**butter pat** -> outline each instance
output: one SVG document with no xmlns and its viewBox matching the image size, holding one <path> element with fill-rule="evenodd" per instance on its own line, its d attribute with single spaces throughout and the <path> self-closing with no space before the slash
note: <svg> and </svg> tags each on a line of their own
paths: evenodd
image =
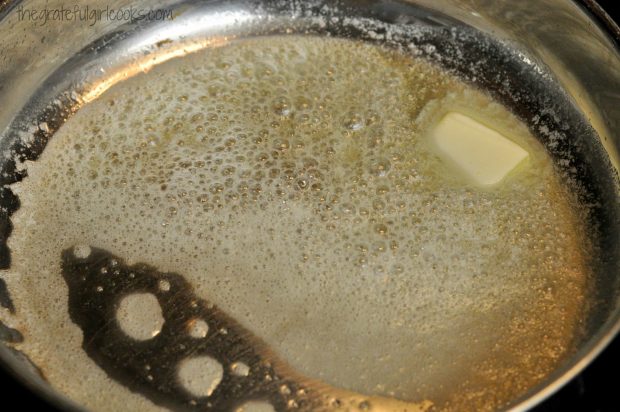
<svg viewBox="0 0 620 412">
<path fill-rule="evenodd" d="M 448 112 L 434 128 L 431 133 L 431 138 L 434 142 L 442 158 L 453 163 L 463 173 L 477 184 L 481 186 L 491 186 L 500 182 L 514 169 L 529 156 L 528 152 L 518 145 L 498 132 L 465 115 L 455 112 Z"/>
</svg>

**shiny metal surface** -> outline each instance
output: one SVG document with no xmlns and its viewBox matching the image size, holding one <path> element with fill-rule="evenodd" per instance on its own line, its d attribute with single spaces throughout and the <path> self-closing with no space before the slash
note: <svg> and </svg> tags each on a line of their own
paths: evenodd
<svg viewBox="0 0 620 412">
<path fill-rule="evenodd" d="M 61 8 L 63 1 L 0 1 L 0 137 L 9 127 L 26 129 L 28 115 L 42 112 L 49 101 L 64 95 L 63 105 L 73 110 L 95 98 L 115 83 L 169 59 L 203 48 L 225 43 L 232 38 L 276 32 L 322 32 L 315 19 L 323 10 L 321 1 L 300 2 L 274 1 L 259 2 L 127 1 L 116 0 L 88 2 L 90 8 L 125 7 L 172 10 L 174 19 L 161 21 L 115 21 L 105 20 L 84 22 L 50 21 L 43 23 L 18 18 L 23 9 Z M 337 10 L 343 18 L 353 12 L 385 19 L 396 25 L 428 24 L 442 26 L 467 25 L 505 41 L 530 67 L 560 84 L 597 133 L 613 165 L 616 180 L 620 167 L 620 53 L 612 37 L 619 29 L 589 1 L 582 2 L 599 15 L 594 17 L 578 2 L 566 0 L 505 1 L 487 0 L 418 0 L 405 2 L 371 1 L 341 1 Z M 577 374 L 596 357 L 620 330 L 620 256 L 611 253 L 595 286 L 599 292 L 588 327 L 588 337 L 581 342 L 577 353 L 544 382 L 513 403 L 511 410 L 527 410 L 549 396 Z M 0 343 L 0 361 L 21 380 L 48 399 L 68 410 L 80 409 L 55 392 L 7 345 Z M 618 221 L 611 221 L 606 241 L 610 247 L 620 244 L 620 232 L 613 230 Z M 10 227 L 2 222 L 0 232 L 4 238 L 10 234 Z M 5 134 L 0 146 L 4 150 L 10 142 L 10 134 Z M 8 251 L 4 250 L 2 262 L 5 268 L 9 264 Z M 76 94 L 62 95 L 66 90 L 77 90 Z"/>
</svg>

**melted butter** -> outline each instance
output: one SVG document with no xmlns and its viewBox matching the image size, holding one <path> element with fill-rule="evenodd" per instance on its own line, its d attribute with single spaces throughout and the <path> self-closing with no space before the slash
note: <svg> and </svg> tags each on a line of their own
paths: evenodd
<svg viewBox="0 0 620 412">
<path fill-rule="evenodd" d="M 111 380 L 83 354 L 80 330 L 67 319 L 67 290 L 60 274 L 60 251 L 79 243 L 104 248 L 132 262 L 147 262 L 161 270 L 183 273 L 200 295 L 213 302 L 262 339 L 299 373 L 345 390 L 415 402 L 429 401 L 448 410 L 494 409 L 521 394 L 545 377 L 569 350 L 583 314 L 588 248 L 580 236 L 585 227 L 542 147 L 510 112 L 481 92 L 429 64 L 374 46 L 337 39 L 277 37 L 240 41 L 166 63 L 115 86 L 74 115 L 60 128 L 38 161 L 27 165 L 29 177 L 14 187 L 21 201 L 9 242 L 14 264 L 6 276 L 27 339 L 19 347 L 41 366 L 51 383 L 85 406 L 96 410 L 159 409 Z M 510 138 L 530 153 L 530 166 L 521 173 L 510 175 L 495 190 L 479 190 L 454 174 L 436 155 L 424 137 L 429 127 L 450 110 L 473 113 L 512 133 Z M 116 390 L 114 398 L 101 395 Z"/>
</svg>

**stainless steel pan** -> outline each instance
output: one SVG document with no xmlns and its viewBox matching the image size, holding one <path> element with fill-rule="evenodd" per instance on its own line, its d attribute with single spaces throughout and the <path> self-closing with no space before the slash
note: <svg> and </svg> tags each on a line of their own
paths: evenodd
<svg viewBox="0 0 620 412">
<path fill-rule="evenodd" d="M 562 149 L 584 148 L 575 156 L 579 160 L 577 177 L 600 203 L 593 216 L 600 229 L 599 246 L 605 251 L 597 262 L 586 335 L 578 343 L 578 350 L 542 383 L 511 404 L 510 409 L 524 410 L 532 407 L 556 391 L 577 374 L 598 355 L 620 330 L 620 200 L 618 186 L 618 171 L 620 167 L 620 30 L 593 1 L 549 0 L 515 1 L 479 0 L 359 0 L 291 2 L 283 1 L 139 1 L 75 2 L 64 7 L 80 6 L 149 9 L 164 9 L 173 11 L 174 20 L 91 20 L 87 22 L 19 19 L 23 11 L 62 7 L 62 2 L 0 0 L 0 150 L 14 149 L 15 157 L 0 159 L 0 268 L 9 268 L 11 263 L 6 241 L 11 232 L 10 214 L 20 206 L 9 185 L 22 177 L 14 162 L 26 159 L 36 159 L 64 118 L 102 91 L 95 86 L 121 80 L 137 71 L 127 70 L 146 55 L 155 56 L 161 61 L 186 53 L 188 44 L 204 39 L 203 45 L 235 36 L 254 36 L 275 33 L 307 33 L 346 37 L 385 43 L 408 42 L 405 30 L 400 38 L 378 39 L 346 23 L 346 17 L 358 17 L 395 27 L 418 25 L 448 31 L 454 27 L 466 28 L 473 35 L 460 41 L 459 47 L 467 51 L 462 59 L 443 63 L 469 81 L 489 91 L 522 118 L 527 119 L 543 105 L 556 97 L 569 98 L 574 104 L 574 111 L 561 112 L 575 139 Z M 22 338 L 19 331 L 0 325 L 0 363 L 19 380 L 64 410 L 81 409 L 50 387 L 24 355 L 11 347 Z M 519 88 L 540 91 L 525 101 L 516 101 L 511 93 L 496 83 L 496 73 L 500 73 Z M 36 144 L 26 147 L 19 143 L 19 133 L 34 115 L 46 121 L 46 126 L 32 131 Z M 0 306 L 13 311 L 10 297 L 0 274 Z M 455 45 L 438 37 L 426 39 L 439 51 L 448 52 Z M 545 81 L 561 85 L 564 96 L 546 95 Z M 482 75 L 476 75 L 468 69 L 472 62 L 485 65 Z M 327 25 L 315 23 L 329 8 L 330 18 Z M 62 103 L 51 109 L 45 105 L 55 98 Z M 515 70 L 524 64 L 529 67 L 528 71 Z M 482 38 L 492 40 L 481 48 Z M 431 51 L 425 58 L 434 59 Z"/>
</svg>

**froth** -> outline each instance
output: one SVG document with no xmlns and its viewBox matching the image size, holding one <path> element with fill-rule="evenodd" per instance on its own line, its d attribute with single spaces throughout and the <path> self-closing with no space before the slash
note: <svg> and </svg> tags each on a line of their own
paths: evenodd
<svg viewBox="0 0 620 412">
<path fill-rule="evenodd" d="M 78 244 L 102 247 L 132 262 L 147 262 L 163 271 L 181 272 L 204 298 L 212 301 L 269 344 L 276 353 L 300 373 L 344 389 L 414 401 L 430 400 L 448 408 L 493 407 L 504 403 L 542 379 L 565 354 L 580 322 L 586 277 L 586 246 L 578 236 L 583 226 L 541 146 L 505 108 L 432 65 L 373 46 L 343 40 L 291 37 L 239 41 L 164 64 L 113 88 L 71 117 L 54 136 L 39 161 L 27 165 L 29 177 L 15 187 L 22 206 L 13 217 L 14 231 L 9 241 L 14 265 L 6 275 L 26 338 L 21 348 L 41 366 L 52 383 L 86 406 L 100 410 L 154 407 L 107 378 L 82 352 L 80 331 L 67 319 L 67 292 L 59 269 L 60 251 Z M 487 117 L 533 155 L 532 165 L 494 191 L 471 187 L 440 162 L 425 140 L 425 130 L 450 107 Z M 112 389 L 122 392 L 111 400 L 100 395 Z"/>
</svg>

